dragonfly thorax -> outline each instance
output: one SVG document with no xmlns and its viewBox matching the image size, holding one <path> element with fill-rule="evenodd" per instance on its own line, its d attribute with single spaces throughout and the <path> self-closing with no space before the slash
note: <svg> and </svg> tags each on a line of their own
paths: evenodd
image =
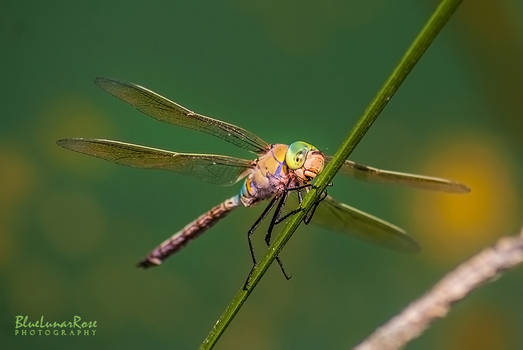
<svg viewBox="0 0 523 350">
<path fill-rule="evenodd" d="M 283 193 L 286 189 L 305 185 L 311 182 L 314 177 L 322 171 L 324 162 L 324 158 L 323 154 L 310 144 L 300 141 L 292 143 L 290 146 L 283 144 L 273 144 L 270 149 L 257 160 L 256 164 L 251 170 L 243 185 L 240 195 L 241 202 L 245 206 L 250 206 L 260 201 Z"/>
</svg>

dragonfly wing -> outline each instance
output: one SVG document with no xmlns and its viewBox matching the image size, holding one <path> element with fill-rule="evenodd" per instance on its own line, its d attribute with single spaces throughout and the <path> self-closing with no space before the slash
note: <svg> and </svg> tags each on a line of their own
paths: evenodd
<svg viewBox="0 0 523 350">
<path fill-rule="evenodd" d="M 352 234 L 361 239 L 397 250 L 409 252 L 415 252 L 419 250 L 419 246 L 415 240 L 402 229 L 388 222 L 345 204 L 337 201 L 328 195 L 325 200 L 320 203 L 313 217 L 311 222 L 326 228 L 341 232 L 346 232 Z"/>
<path fill-rule="evenodd" d="M 373 182 L 402 184 L 421 189 L 432 190 L 454 193 L 466 193 L 471 191 L 466 185 L 454 181 L 441 178 L 421 175 L 384 170 L 361 164 L 348 160 L 347 159 L 340 169 L 340 174 L 348 175 L 358 179 Z"/>
<path fill-rule="evenodd" d="M 117 163 L 133 167 L 151 169 L 163 169 L 194 176 L 211 183 L 225 185 L 232 185 L 241 179 L 253 165 L 252 161 L 238 158 L 220 155 L 204 154 L 179 153 L 111 140 L 74 138 L 57 140 L 57 144 L 67 149 L 104 159 Z"/>
<path fill-rule="evenodd" d="M 122 82 L 105 78 L 96 78 L 95 83 L 100 87 L 111 94 L 130 104 L 145 114 L 161 121 L 187 128 L 204 132 L 213 135 L 233 144 L 258 154 L 264 153 L 269 149 L 270 145 L 265 141 L 253 133 L 234 125 L 196 113 L 144 87 L 132 83 Z"/>
</svg>

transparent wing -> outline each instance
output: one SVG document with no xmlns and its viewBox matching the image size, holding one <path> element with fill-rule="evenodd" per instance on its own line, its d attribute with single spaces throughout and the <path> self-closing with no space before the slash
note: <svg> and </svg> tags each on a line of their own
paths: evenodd
<svg viewBox="0 0 523 350">
<path fill-rule="evenodd" d="M 441 178 L 427 176 L 393 171 L 379 169 L 369 166 L 346 160 L 340 170 L 340 174 L 348 175 L 358 179 L 372 182 L 391 183 L 401 184 L 422 189 L 432 190 L 455 193 L 466 193 L 471 191 L 466 185 L 454 181 Z M 326 158 L 330 160 L 331 156 Z"/>
<path fill-rule="evenodd" d="M 105 78 L 96 78 L 95 83 L 100 87 L 111 94 L 130 104 L 145 114 L 161 121 L 187 128 L 204 132 L 213 135 L 233 144 L 258 154 L 263 153 L 269 149 L 270 145 L 255 134 L 237 126 L 218 120 L 198 114 L 150 90 L 138 85 L 131 83 L 121 82 Z"/>
<path fill-rule="evenodd" d="M 312 219 L 312 223 L 335 231 L 346 232 L 354 235 L 355 237 L 397 250 L 408 252 L 415 252 L 419 250 L 419 246 L 415 240 L 402 229 L 394 225 L 376 217 L 345 204 L 337 201 L 330 196 L 328 196 L 318 207 Z"/>
<path fill-rule="evenodd" d="M 211 183 L 225 185 L 232 185 L 246 175 L 246 170 L 252 167 L 252 161 L 227 156 L 206 154 L 179 153 L 137 145 L 112 140 L 73 138 L 58 140 L 57 144 L 67 149 L 93 156 L 121 164 L 133 167 L 151 169 L 163 169 L 194 176 Z"/>
</svg>

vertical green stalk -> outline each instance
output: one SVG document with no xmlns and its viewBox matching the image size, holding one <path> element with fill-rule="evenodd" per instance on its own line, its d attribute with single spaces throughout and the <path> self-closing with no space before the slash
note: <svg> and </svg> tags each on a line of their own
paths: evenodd
<svg viewBox="0 0 523 350">
<path fill-rule="evenodd" d="M 246 290 L 240 289 L 217 321 L 208 335 L 200 346 L 200 350 L 207 350 L 212 349 L 220 337 L 275 258 L 279 253 L 302 221 L 305 215 L 318 197 L 332 180 L 341 166 L 368 130 L 377 117 L 384 108 L 415 65 L 463 0 L 442 0 L 395 68 L 389 77 L 365 110 L 356 124 L 349 133 L 338 150 L 322 172 L 317 178 L 315 182 L 316 187 L 307 194 L 302 204 L 303 210 L 291 218 L 281 233 L 274 241 L 263 258 L 254 269 Z"/>
</svg>

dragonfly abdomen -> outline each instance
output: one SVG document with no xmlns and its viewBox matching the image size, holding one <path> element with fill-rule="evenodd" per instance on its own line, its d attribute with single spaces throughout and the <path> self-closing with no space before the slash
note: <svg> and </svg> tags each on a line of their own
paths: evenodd
<svg viewBox="0 0 523 350">
<path fill-rule="evenodd" d="M 168 257 L 183 247 L 191 240 L 197 237 L 202 233 L 211 227 L 219 220 L 227 215 L 232 210 L 240 205 L 240 201 L 239 196 L 235 196 L 228 199 L 206 212 L 190 223 L 186 225 L 183 229 L 176 233 L 157 247 L 142 261 L 137 265 L 141 267 L 146 268 L 159 265 Z"/>
</svg>

